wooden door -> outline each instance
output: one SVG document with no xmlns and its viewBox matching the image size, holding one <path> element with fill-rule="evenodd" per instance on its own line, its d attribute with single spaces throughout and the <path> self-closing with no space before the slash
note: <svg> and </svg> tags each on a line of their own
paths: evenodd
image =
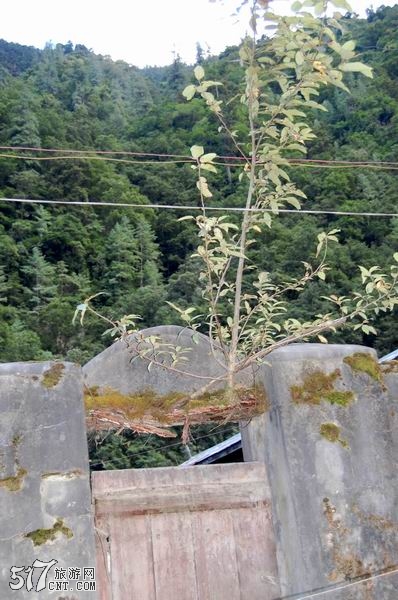
<svg viewBox="0 0 398 600">
<path fill-rule="evenodd" d="M 96 525 L 97 555 L 97 576 L 100 600 L 271 600 L 280 596 L 277 581 L 275 549 L 269 503 L 269 493 L 264 465 L 259 463 L 232 464 L 97 472 L 92 475 Z"/>
</svg>

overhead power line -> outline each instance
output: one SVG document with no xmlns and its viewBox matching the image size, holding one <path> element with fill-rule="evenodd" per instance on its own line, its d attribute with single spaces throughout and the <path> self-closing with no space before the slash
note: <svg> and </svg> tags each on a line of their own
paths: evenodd
<svg viewBox="0 0 398 600">
<path fill-rule="evenodd" d="M 29 152 L 53 154 L 62 153 L 62 156 L 35 156 L 23 154 L 0 154 L 0 158 L 11 158 L 37 161 L 78 159 L 83 160 L 99 160 L 119 162 L 126 162 L 158 165 L 163 164 L 181 163 L 196 164 L 196 160 L 192 156 L 180 154 L 159 153 L 119 150 L 115 151 L 107 150 L 89 149 L 85 150 L 31 147 L 27 146 L 0 146 L 0 150 L 19 152 Z M 323 168 L 368 168 L 390 170 L 398 170 L 398 161 L 359 161 L 332 159 L 294 158 L 289 158 L 290 166 L 301 166 Z M 235 156 L 219 155 L 213 164 L 232 167 L 240 166 L 246 159 L 241 156 Z M 113 157 L 128 156 L 134 157 L 139 160 L 119 158 Z M 157 159 L 146 162 L 141 158 L 148 158 Z"/>
<path fill-rule="evenodd" d="M 82 154 L 93 153 L 103 155 L 118 155 L 141 156 L 163 157 L 174 158 L 183 158 L 192 160 L 192 157 L 188 155 L 176 154 L 154 153 L 129 151 L 123 150 L 118 151 L 110 150 L 88 149 L 84 150 L 63 148 L 63 149 L 20 146 L 0 146 L 0 150 L 27 151 L 31 151 L 47 153 L 56 153 L 58 152 L 74 154 Z"/>
<path fill-rule="evenodd" d="M 145 204 L 95 201 L 79 201 L 32 199 L 10 198 L 0 198 L 0 202 L 34 204 L 57 205 L 92 207 L 118 207 L 144 209 L 167 210 L 179 210 L 187 212 L 194 211 L 202 211 L 202 207 L 196 206 L 170 205 L 164 204 Z M 374 212 L 341 211 L 329 210 L 318 210 L 304 209 L 300 210 L 294 209 L 279 209 L 278 213 L 269 208 L 250 208 L 249 212 L 257 213 L 292 214 L 299 215 L 327 215 L 357 217 L 380 217 L 391 218 L 398 217 L 398 213 Z M 245 208 L 239 207 L 205 206 L 206 211 L 227 212 L 246 212 Z"/>
</svg>

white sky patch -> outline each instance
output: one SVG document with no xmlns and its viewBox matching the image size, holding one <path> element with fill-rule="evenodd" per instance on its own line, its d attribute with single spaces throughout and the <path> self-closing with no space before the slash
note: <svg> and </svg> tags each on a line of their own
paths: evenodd
<svg viewBox="0 0 398 600">
<path fill-rule="evenodd" d="M 244 18 L 238 22 L 231 15 L 238 2 L 227 0 L 212 3 L 207 0 L 112 0 L 70 0 L 66 1 L 52 0 L 14 0 L 1 3 L 0 39 L 43 48 L 46 42 L 63 43 L 70 41 L 83 44 L 97 53 L 109 55 L 115 60 L 121 59 L 137 66 L 170 64 L 174 52 L 178 53 L 186 63 L 195 63 L 196 43 L 200 43 L 206 53 L 207 48 L 213 55 L 221 52 L 228 45 L 237 44 L 248 28 Z M 382 5 L 391 6 L 397 4 L 396 0 L 351 0 L 353 11 L 365 17 L 366 8 L 372 5 L 374 9 Z M 280 13 L 288 10 L 290 0 L 274 0 L 275 9 Z"/>
</svg>

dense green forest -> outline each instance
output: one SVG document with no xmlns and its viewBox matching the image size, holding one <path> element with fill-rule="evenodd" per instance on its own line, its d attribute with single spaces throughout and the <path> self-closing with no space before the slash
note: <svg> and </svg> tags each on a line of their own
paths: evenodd
<svg viewBox="0 0 398 600">
<path fill-rule="evenodd" d="M 40 50 L 0 40 L 0 198 L 84 201 L 85 206 L 0 202 L 0 361 L 35 360 L 58 358 L 84 363 L 112 341 L 102 335 L 104 324 L 88 317 L 84 328 L 71 323 L 76 305 L 89 295 L 104 291 L 95 303 L 110 318 L 129 313 L 141 314 L 143 326 L 176 323 L 176 317 L 165 301 L 186 305 L 202 303 L 198 279 L 198 264 L 191 257 L 197 238 L 192 224 L 177 221 L 182 211 L 146 208 L 147 204 L 192 206 L 198 203 L 194 174 L 186 161 L 134 154 L 189 156 L 189 147 L 196 143 L 224 157 L 235 154 L 231 141 L 218 131 L 218 123 L 200 100 L 185 101 L 180 92 L 191 79 L 192 70 L 177 57 L 171 66 L 140 69 L 93 53 L 83 45 L 59 44 Z M 360 60 L 374 67 L 374 80 L 349 75 L 350 96 L 338 89 L 324 89 L 320 100 L 329 112 L 313 112 L 313 124 L 317 138 L 310 144 L 309 157 L 318 159 L 398 162 L 398 6 L 369 11 L 367 20 L 348 14 L 344 19 L 350 37 L 356 39 Z M 296 275 L 303 261 L 314 256 L 317 232 L 339 227 L 341 243 L 333 249 L 329 261 L 332 268 L 327 281 L 314 283 L 303 295 L 291 297 L 291 316 L 312 316 L 324 310 L 322 296 L 337 293 L 344 294 L 359 285 L 357 264 L 387 266 L 398 247 L 398 218 L 283 215 L 276 220 L 272 229 L 261 234 L 251 257 L 258 267 L 283 277 Z M 398 169 L 295 167 L 290 169 L 290 175 L 308 195 L 303 208 L 341 211 L 398 212 Z M 198 48 L 198 57 L 210 79 L 224 82 L 217 92 L 224 101 L 237 94 L 242 77 L 236 48 L 230 47 L 218 56 L 205 58 Z M 340 332 L 330 340 L 363 343 L 374 347 L 382 354 L 398 347 L 398 333 L 393 315 L 383 316 L 375 323 L 379 336 Z M 242 188 L 236 168 L 223 167 L 212 177 L 215 205 L 240 206 Z M 138 465 L 123 452 L 127 446 L 134 455 L 136 438 L 107 438 L 113 448 L 114 462 L 102 445 L 93 454 L 109 466 Z M 246 124 L 240 102 L 228 104 L 226 111 L 233 128 L 245 134 Z M 140 205 L 144 208 L 91 207 L 91 201 Z M 163 464 L 173 464 L 187 456 L 178 447 Z M 33 152 L 28 148 L 63 149 L 57 153 Z M 91 151 L 91 158 L 84 158 L 67 150 Z M 154 454 L 158 452 L 161 442 L 152 440 Z M 95 149 L 114 154 L 94 154 Z"/>
</svg>

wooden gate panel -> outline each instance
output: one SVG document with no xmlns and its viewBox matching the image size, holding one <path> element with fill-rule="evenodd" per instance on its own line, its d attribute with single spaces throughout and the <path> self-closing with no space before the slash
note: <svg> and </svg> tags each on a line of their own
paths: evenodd
<svg viewBox="0 0 398 600">
<path fill-rule="evenodd" d="M 111 574 L 113 594 L 112 600 L 117 600 L 147 598 L 155 598 L 155 582 L 154 578 L 151 527 L 151 518 L 145 515 L 138 518 L 132 518 L 127 514 L 112 515 L 109 521 L 109 535 L 111 542 Z"/>
<path fill-rule="evenodd" d="M 100 600 L 272 600 L 280 595 L 277 580 L 275 551 L 269 505 L 269 493 L 264 465 L 260 463 L 237 464 L 119 471 L 93 472 L 93 497 L 95 508 L 97 531 L 97 562 Z"/>
<path fill-rule="evenodd" d="M 231 600 L 241 600 L 238 568 L 235 545 L 233 519 L 230 511 L 224 509 L 219 511 L 197 512 L 192 515 L 193 537 L 193 543 L 195 548 L 196 566 L 198 585 L 198 596 L 201 600 L 205 598 L 227 598 Z"/>
<path fill-rule="evenodd" d="M 148 598 L 192 600 L 197 600 L 194 551 L 192 541 L 192 534 L 189 514 L 178 512 L 153 515 L 151 519 L 153 551 L 153 562 L 156 586 L 156 596 L 148 596 Z"/>
<path fill-rule="evenodd" d="M 235 546 L 237 555 L 237 561 L 239 568 L 239 578 L 241 599 L 260 600 L 270 597 L 270 589 L 278 590 L 275 562 L 275 556 L 270 550 L 274 545 L 273 528 L 269 506 L 264 506 L 262 510 L 257 510 L 254 516 L 252 511 L 237 509 L 231 511 L 234 527 Z M 277 597 L 278 593 L 271 597 Z"/>
</svg>

